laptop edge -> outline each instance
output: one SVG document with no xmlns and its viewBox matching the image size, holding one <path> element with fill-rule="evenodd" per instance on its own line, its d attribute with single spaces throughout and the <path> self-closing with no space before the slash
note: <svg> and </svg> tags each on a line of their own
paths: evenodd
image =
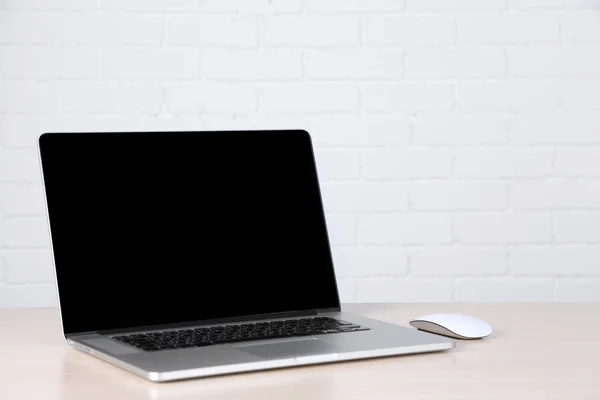
<svg viewBox="0 0 600 400">
<path fill-rule="evenodd" d="M 341 310 L 338 296 L 337 304 L 332 307 L 307 310 L 226 318 L 204 319 L 192 322 L 184 322 L 128 327 L 119 329 L 66 332 L 63 310 L 65 298 L 61 300 L 60 279 L 57 266 L 48 198 L 48 183 L 44 175 L 42 138 L 51 135 L 63 135 L 60 133 L 45 133 L 38 140 L 38 150 L 49 230 L 51 252 L 53 260 L 59 306 L 59 314 L 64 337 L 72 347 L 151 381 L 160 382 L 307 365 L 447 350 L 454 347 L 454 340 Z M 284 320 L 299 320 L 316 316 L 345 321 L 369 328 L 365 331 L 331 334 L 313 334 L 309 336 L 269 339 L 259 341 L 218 344 L 204 347 L 180 348 L 151 352 L 146 352 L 113 339 L 116 335 L 177 331 L 183 329 L 225 327 L 247 323 L 256 324 Z M 267 131 L 227 131 L 232 132 L 254 134 Z M 142 134 L 146 132 L 122 132 L 122 134 Z M 99 133 L 78 133 L 75 135 L 93 135 Z M 316 164 L 310 143 L 312 161 Z M 316 182 L 320 202 L 321 191 Z M 280 133 L 295 132 L 281 129 Z M 202 134 L 207 132 L 199 131 L 194 133 Z M 172 132 L 176 134 L 193 132 Z"/>
</svg>

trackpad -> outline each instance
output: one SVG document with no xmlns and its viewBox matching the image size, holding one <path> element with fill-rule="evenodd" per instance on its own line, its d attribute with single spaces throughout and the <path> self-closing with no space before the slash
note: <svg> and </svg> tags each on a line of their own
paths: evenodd
<svg viewBox="0 0 600 400">
<path fill-rule="evenodd" d="M 307 340 L 284 342 L 269 344 L 254 345 L 241 347 L 237 347 L 237 349 L 263 358 L 276 358 L 297 357 L 316 354 L 324 354 L 337 352 L 336 348 L 333 344 L 326 343 L 317 339 L 309 339 Z"/>
</svg>

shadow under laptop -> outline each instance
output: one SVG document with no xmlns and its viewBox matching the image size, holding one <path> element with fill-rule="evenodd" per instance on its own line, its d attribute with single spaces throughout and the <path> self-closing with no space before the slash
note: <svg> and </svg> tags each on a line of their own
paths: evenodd
<svg viewBox="0 0 600 400">
<path fill-rule="evenodd" d="M 293 394 L 298 395 L 304 391 L 312 399 L 331 399 L 336 376 L 321 372 L 315 373 L 298 373 L 298 367 L 293 374 L 289 370 L 263 371 L 161 383 L 149 382 L 135 375 L 108 364 L 103 361 L 72 350 L 66 352 L 63 360 L 59 398 L 67 400 L 125 398 L 134 400 L 141 399 L 163 400 L 168 399 L 199 399 L 203 398 L 236 399 L 247 398 L 249 393 L 260 398 L 286 398 Z"/>
<path fill-rule="evenodd" d="M 65 351 L 62 367 L 61 381 L 57 398 L 65 400 L 125 398 L 133 400 L 150 399 L 154 400 L 219 398 L 220 399 L 267 398 L 288 398 L 293 397 L 319 399 L 344 399 L 360 397 L 377 397 L 372 388 L 402 382 L 408 385 L 427 384 L 429 379 L 421 373 L 415 373 L 415 368 L 420 371 L 419 364 L 427 364 L 428 368 L 451 370 L 456 366 L 455 355 L 450 352 L 446 353 L 409 355 L 397 357 L 389 357 L 310 366 L 286 368 L 268 371 L 262 371 L 162 383 L 151 382 L 75 350 Z"/>
</svg>

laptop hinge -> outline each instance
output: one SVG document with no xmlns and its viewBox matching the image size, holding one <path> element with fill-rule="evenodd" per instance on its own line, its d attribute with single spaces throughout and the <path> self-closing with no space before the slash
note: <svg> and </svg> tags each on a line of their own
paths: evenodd
<svg viewBox="0 0 600 400">
<path fill-rule="evenodd" d="M 307 310 L 303 311 L 297 311 L 277 313 L 257 314 L 247 316 L 216 319 L 209 320 L 191 321 L 169 324 L 142 326 L 118 329 L 102 330 L 95 332 L 99 334 L 108 335 L 141 331 L 180 328 L 192 326 L 212 325 L 219 324 L 241 322 L 247 322 L 257 320 L 263 320 L 284 318 L 288 318 L 319 315 L 316 310 Z"/>
<path fill-rule="evenodd" d="M 341 312 L 341 307 L 331 307 L 333 308 L 317 309 L 316 312 L 318 313 L 322 313 L 337 312 Z"/>
</svg>

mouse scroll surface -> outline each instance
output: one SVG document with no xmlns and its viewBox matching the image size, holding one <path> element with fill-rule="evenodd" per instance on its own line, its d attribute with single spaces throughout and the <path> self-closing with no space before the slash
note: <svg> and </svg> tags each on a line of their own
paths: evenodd
<svg viewBox="0 0 600 400">
<path fill-rule="evenodd" d="M 491 326 L 485 322 L 479 319 L 465 315 L 457 314 L 431 314 L 416 318 L 410 321 L 410 325 L 418 329 L 432 333 L 438 334 L 460 339 L 480 339 L 489 336 L 492 332 Z"/>
</svg>

